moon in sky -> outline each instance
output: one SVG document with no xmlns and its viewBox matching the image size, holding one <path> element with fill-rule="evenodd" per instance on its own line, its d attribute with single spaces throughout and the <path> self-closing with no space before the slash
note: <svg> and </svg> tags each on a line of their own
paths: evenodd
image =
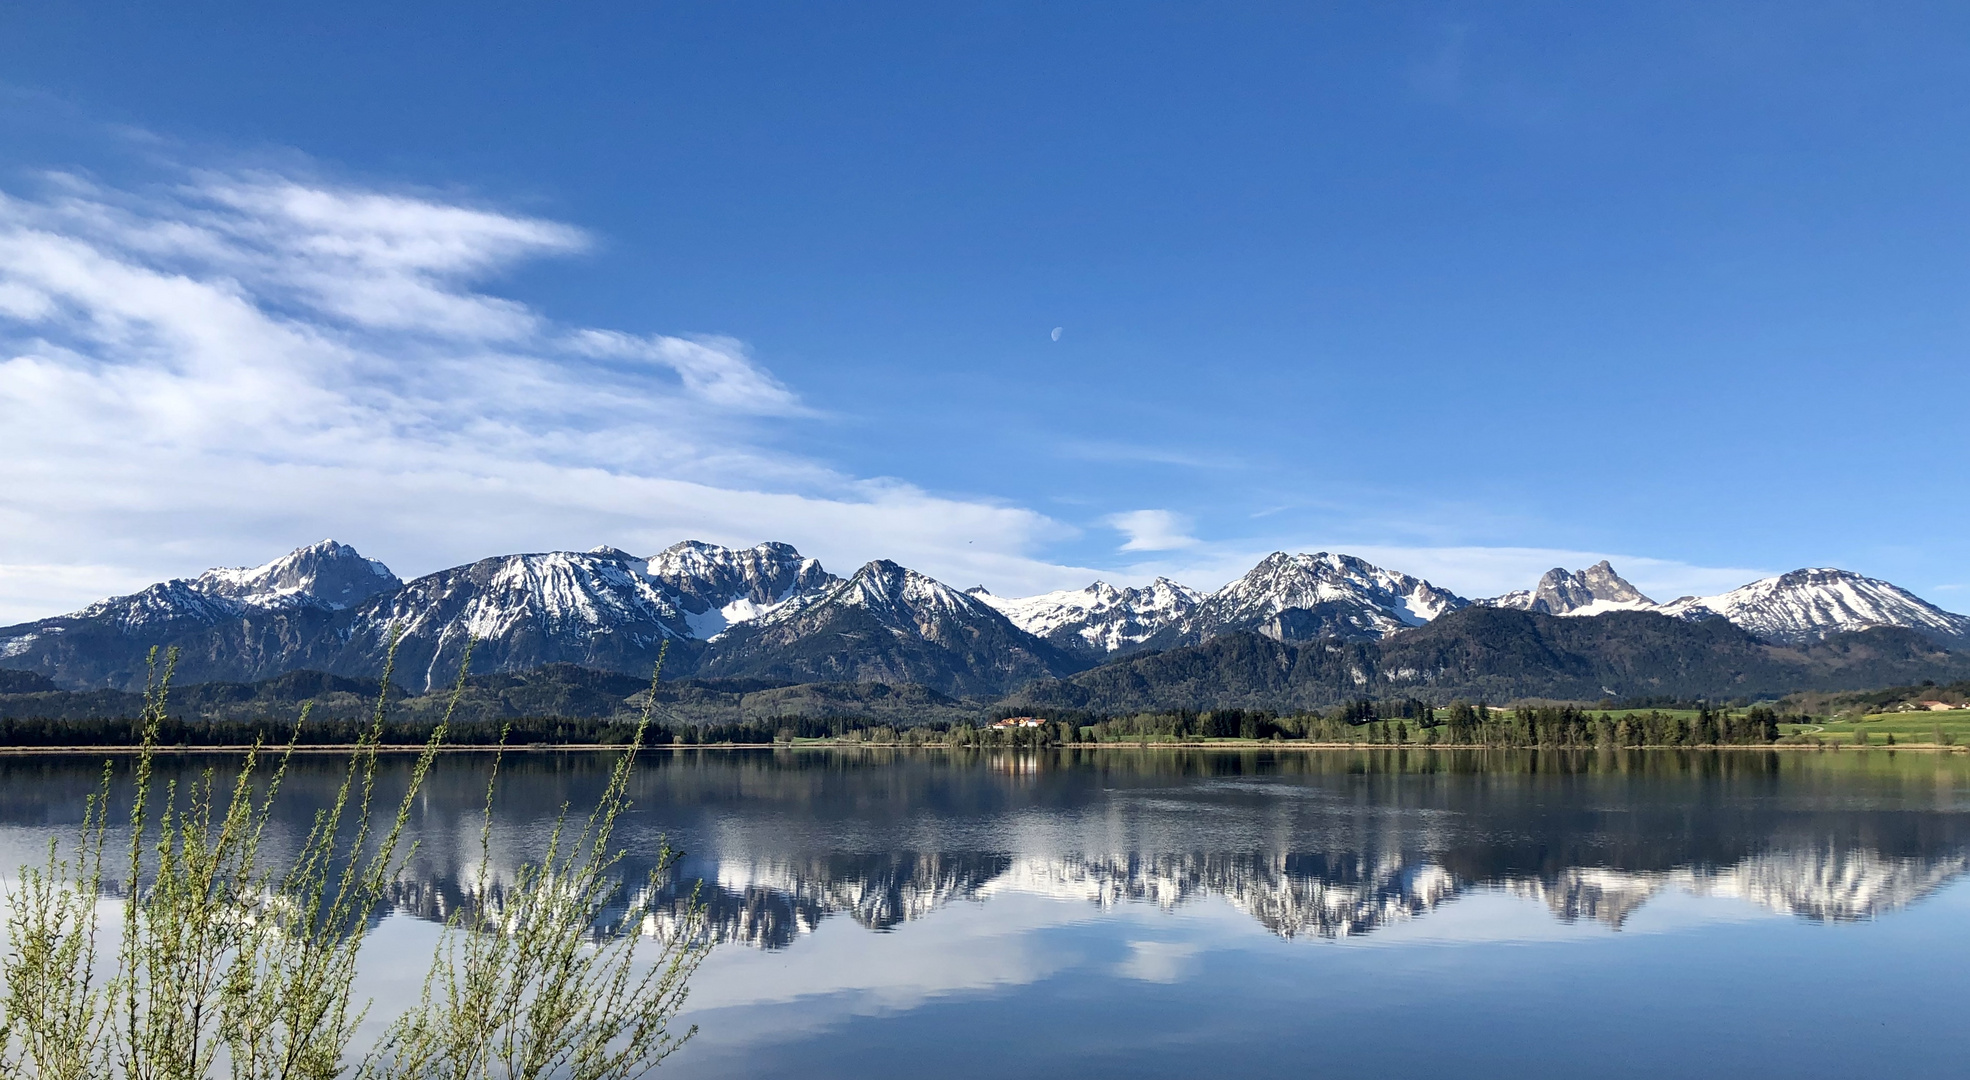
<svg viewBox="0 0 1970 1080">
<path fill-rule="evenodd" d="M 1056 342 L 1060 340 L 1062 335 L 1063 329 L 1062 327 L 1054 327 L 1051 332 L 1051 339 Z"/>
</svg>

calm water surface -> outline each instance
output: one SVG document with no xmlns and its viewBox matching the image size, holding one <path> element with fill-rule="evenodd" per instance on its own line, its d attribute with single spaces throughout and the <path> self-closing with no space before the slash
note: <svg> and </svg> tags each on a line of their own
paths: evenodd
<svg viewBox="0 0 1970 1080">
<path fill-rule="evenodd" d="M 1387 1076 L 1970 1076 L 1970 756 L 1760 752 L 1595 754 L 1106 752 L 1016 754 L 707 751 L 649 755 L 638 773 L 627 842 L 645 867 L 665 836 L 688 853 L 667 888 L 679 896 L 700 880 L 719 943 L 694 983 L 691 1016 L 701 1034 L 661 1070 L 668 1077 L 933 1075 L 940 1076 L 1303 1076 L 1316 1071 Z M 419 859 L 373 938 L 363 980 L 381 1018 L 416 990 L 436 925 L 475 870 L 486 758 L 444 760 L 418 809 Z M 606 756 L 548 753 L 508 756 L 496 811 L 495 874 L 507 875 L 536 848 L 563 803 L 586 809 L 606 780 Z M 70 832 L 101 763 L 68 759 L 0 760 L 0 858 L 14 866 Z M 290 783 L 286 843 L 339 777 L 333 762 L 314 759 Z"/>
</svg>

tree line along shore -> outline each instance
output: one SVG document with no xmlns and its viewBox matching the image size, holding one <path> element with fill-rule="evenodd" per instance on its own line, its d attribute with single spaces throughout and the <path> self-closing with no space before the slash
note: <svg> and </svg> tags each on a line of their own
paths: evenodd
<svg viewBox="0 0 1970 1080">
<path fill-rule="evenodd" d="M 773 746 L 1029 747 L 1232 746 L 1614 749 L 1773 746 L 1816 747 L 1856 746 L 1970 748 L 1970 710 L 1821 718 L 1771 707 L 1602 709 L 1574 704 L 1494 706 L 1459 702 L 1441 708 L 1414 699 L 1391 703 L 1359 701 L 1329 711 L 1280 714 L 1257 709 L 1177 710 L 1116 716 L 1069 713 L 997 716 L 987 720 L 904 725 L 858 718 L 774 717 L 724 723 L 661 722 L 644 736 L 650 748 Z M 220 749 L 293 742 L 302 749 L 330 750 L 354 745 L 374 721 L 318 716 L 307 720 L 170 717 L 155 722 L 156 746 L 166 749 Z M 524 717 L 495 720 L 453 720 L 444 741 L 454 751 L 496 747 L 591 748 L 622 746 L 634 735 L 635 724 L 619 718 Z M 24 751 L 134 747 L 142 742 L 143 726 L 121 718 L 12 718 L 0 718 L 0 749 Z M 404 716 L 384 720 L 380 739 L 384 746 L 422 747 L 436 725 L 426 717 Z"/>
</svg>

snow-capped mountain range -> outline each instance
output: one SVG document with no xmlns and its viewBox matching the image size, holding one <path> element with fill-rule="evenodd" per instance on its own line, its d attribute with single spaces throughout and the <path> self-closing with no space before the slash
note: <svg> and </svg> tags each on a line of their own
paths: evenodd
<svg viewBox="0 0 1970 1080">
<path fill-rule="evenodd" d="M 1838 569 L 1813 567 L 1763 579 L 1712 597 L 1686 596 L 1665 604 L 1657 604 L 1619 576 L 1606 560 L 1585 570 L 1551 569 L 1535 588 L 1477 602 L 1482 605 L 1566 616 L 1588 616 L 1622 610 L 1649 611 L 1694 621 L 1721 616 L 1758 637 L 1774 642 L 1799 643 L 1822 640 L 1831 634 L 1882 626 L 1907 628 L 1949 644 L 1970 643 L 1970 617 L 1950 613 L 1889 582 Z"/>
<path fill-rule="evenodd" d="M 253 680 L 303 668 L 374 677 L 397 639 L 395 678 L 417 689 L 446 683 L 471 643 L 475 670 L 518 670 L 558 661 L 622 672 L 646 672 L 666 642 L 673 675 L 789 681 L 911 682 L 961 696 L 992 696 L 1041 677 L 1062 677 L 1118 654 L 1191 645 L 1244 630 L 1289 643 L 1325 638 L 1372 642 L 1476 605 L 1572 618 L 1638 610 L 1694 621 L 1721 617 L 1770 642 L 1796 644 L 1878 626 L 1912 629 L 1951 648 L 1970 646 L 1970 618 L 1942 610 L 1895 585 L 1842 570 L 1809 569 L 1762 580 L 1724 594 L 1656 604 L 1604 563 L 1577 572 L 1555 567 L 1534 588 L 1478 602 L 1349 555 L 1273 553 L 1240 578 L 1207 595 L 1164 578 L 1137 588 L 1105 584 L 1015 599 L 956 589 L 884 559 L 868 563 L 844 581 L 782 542 L 737 549 L 688 540 L 645 558 L 612 548 L 493 557 L 406 581 L 344 544 L 325 540 L 258 567 L 214 570 L 102 601 L 72 614 L 0 629 L 0 667 L 39 671 L 67 688 L 140 687 L 151 647 L 177 647 L 181 680 Z"/>
</svg>

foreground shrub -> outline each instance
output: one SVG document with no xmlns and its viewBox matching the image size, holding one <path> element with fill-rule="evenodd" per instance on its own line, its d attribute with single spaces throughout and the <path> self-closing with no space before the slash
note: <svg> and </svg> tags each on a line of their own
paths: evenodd
<svg viewBox="0 0 1970 1080">
<path fill-rule="evenodd" d="M 66 853 L 52 841 L 45 865 L 24 868 L 4 898 L 5 953 L 0 956 L 0 1075 L 38 1080 L 208 1080 L 325 1080 L 332 1077 L 625 1079 L 646 1074 L 693 1033 L 671 1029 L 705 945 L 695 901 L 678 931 L 643 951 L 644 901 L 632 900 L 622 918 L 604 920 L 605 912 L 622 894 L 612 830 L 628 804 L 627 783 L 650 718 L 647 709 L 594 812 L 572 836 L 558 825 L 541 863 L 526 865 L 500 899 L 454 916 L 442 932 L 422 998 L 394 1022 L 378 1044 L 352 1059 L 351 1043 L 368 1007 L 352 999 L 357 962 L 369 925 L 415 849 L 404 839 L 413 806 L 443 740 L 450 712 L 425 744 L 388 827 L 375 828 L 377 755 L 386 713 L 382 695 L 330 805 L 317 813 L 297 853 L 276 870 L 262 866 L 261 843 L 296 744 L 290 740 L 261 784 L 264 753 L 257 745 L 224 788 L 210 769 L 183 790 L 174 781 L 155 791 L 152 766 L 172 665 L 146 694 L 143 741 L 135 762 L 126 864 L 116 885 L 106 873 L 113 774 L 88 800 L 78 841 Z M 481 844 L 490 849 L 492 790 L 489 785 Z M 674 863 L 667 849 L 655 874 Z"/>
</svg>

